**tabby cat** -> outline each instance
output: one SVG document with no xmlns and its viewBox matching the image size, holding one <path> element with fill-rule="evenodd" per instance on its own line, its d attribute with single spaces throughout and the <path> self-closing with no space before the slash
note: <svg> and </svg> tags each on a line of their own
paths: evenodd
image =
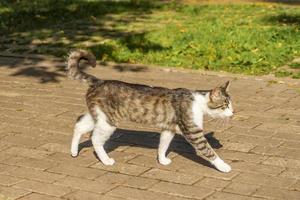
<svg viewBox="0 0 300 200">
<path fill-rule="evenodd" d="M 79 70 L 79 63 L 81 59 L 85 59 L 92 67 L 96 67 L 96 60 L 93 54 L 83 50 L 76 50 L 70 53 L 67 62 L 67 73 L 70 78 L 80 80 L 86 82 L 89 86 L 86 96 L 86 101 L 89 112 L 79 118 L 75 126 L 74 131 L 71 148 L 71 153 L 74 158 L 78 155 L 78 146 L 82 134 L 92 131 L 91 140 L 97 155 L 104 165 L 112 165 L 116 162 L 108 156 L 103 146 L 117 128 L 120 122 L 126 120 L 146 125 L 151 124 L 161 129 L 160 143 L 158 149 L 158 160 L 160 164 L 167 165 L 171 163 L 170 159 L 166 157 L 166 152 L 175 134 L 180 134 L 194 147 L 197 153 L 207 160 L 221 172 L 227 172 L 231 171 L 231 167 L 222 160 L 211 147 L 204 136 L 203 131 L 203 116 L 206 114 L 212 117 L 224 118 L 231 117 L 233 113 L 232 103 L 228 91 L 229 81 L 223 85 L 207 91 L 199 90 L 190 90 L 182 88 L 174 89 L 169 89 L 161 87 L 153 87 L 145 85 L 134 84 L 113 80 L 102 80 Z"/>
</svg>

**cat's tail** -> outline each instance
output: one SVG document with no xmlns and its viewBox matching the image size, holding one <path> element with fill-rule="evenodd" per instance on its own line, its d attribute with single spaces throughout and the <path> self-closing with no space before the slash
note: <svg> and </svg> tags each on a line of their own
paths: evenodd
<svg viewBox="0 0 300 200">
<path fill-rule="evenodd" d="M 90 85 L 93 85 L 101 80 L 95 77 L 80 70 L 79 65 L 80 60 L 83 59 L 87 60 L 89 65 L 93 67 L 97 66 L 96 65 L 96 60 L 95 56 L 91 53 L 87 51 L 83 50 L 73 50 L 75 51 L 71 51 L 67 59 L 67 73 L 68 77 L 74 80 L 79 80 L 85 82 L 86 82 Z"/>
</svg>

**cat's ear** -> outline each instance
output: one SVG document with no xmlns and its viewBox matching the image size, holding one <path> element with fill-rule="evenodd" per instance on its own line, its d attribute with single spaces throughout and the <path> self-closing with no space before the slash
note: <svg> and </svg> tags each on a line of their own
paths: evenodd
<svg viewBox="0 0 300 200">
<path fill-rule="evenodd" d="M 221 93 L 221 88 L 219 87 L 217 87 L 213 89 L 210 93 L 210 97 L 211 101 L 215 102 L 219 100 L 221 97 L 222 91 Z"/>
<path fill-rule="evenodd" d="M 222 86 L 221 84 L 220 88 L 222 88 L 222 90 L 228 92 L 229 91 L 230 81 L 225 82 Z"/>
</svg>

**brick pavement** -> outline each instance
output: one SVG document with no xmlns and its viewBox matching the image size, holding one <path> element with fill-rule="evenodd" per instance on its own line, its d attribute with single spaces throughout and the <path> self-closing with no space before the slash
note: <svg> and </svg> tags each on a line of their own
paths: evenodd
<svg viewBox="0 0 300 200">
<path fill-rule="evenodd" d="M 172 142 L 169 156 L 174 159 L 170 166 L 160 166 L 156 160 L 156 150 L 159 135 L 153 129 L 125 123 L 113 136 L 107 145 L 110 155 L 116 159 L 115 166 L 103 166 L 96 158 L 88 136 L 83 137 L 79 158 L 71 158 L 69 150 L 73 126 L 77 116 L 85 112 L 84 94 L 87 86 L 76 81 L 67 80 L 62 72 L 63 62 L 59 60 L 36 56 L 32 58 L 12 57 L 1 55 L 0 61 L 0 199 L 20 199 L 25 200 L 46 199 L 102 199 L 106 200 L 127 199 L 162 199 L 183 200 L 194 199 L 219 200 L 278 199 L 300 199 L 300 80 L 278 79 L 270 77 L 251 77 L 217 73 L 207 73 L 176 69 L 130 66 L 99 66 L 95 69 L 89 69 L 93 74 L 106 79 L 117 79 L 132 82 L 169 87 L 209 88 L 228 79 L 232 80 L 231 92 L 237 114 L 225 127 L 218 121 L 207 119 L 205 125 L 208 140 L 225 161 L 232 165 L 233 171 L 227 174 L 220 173 L 192 153 L 192 148 L 179 136 Z M 134 127 L 139 131 L 131 131 Z"/>
</svg>

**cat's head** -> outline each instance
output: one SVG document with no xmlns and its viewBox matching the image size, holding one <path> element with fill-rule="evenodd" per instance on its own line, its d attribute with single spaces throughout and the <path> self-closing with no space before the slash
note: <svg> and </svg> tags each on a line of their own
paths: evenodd
<svg viewBox="0 0 300 200">
<path fill-rule="evenodd" d="M 233 114 L 233 109 L 232 102 L 230 96 L 228 92 L 229 88 L 229 81 L 226 82 L 226 83 L 211 90 L 208 96 L 207 107 L 206 113 L 212 117 L 215 118 L 224 118 L 231 117 Z"/>
</svg>

